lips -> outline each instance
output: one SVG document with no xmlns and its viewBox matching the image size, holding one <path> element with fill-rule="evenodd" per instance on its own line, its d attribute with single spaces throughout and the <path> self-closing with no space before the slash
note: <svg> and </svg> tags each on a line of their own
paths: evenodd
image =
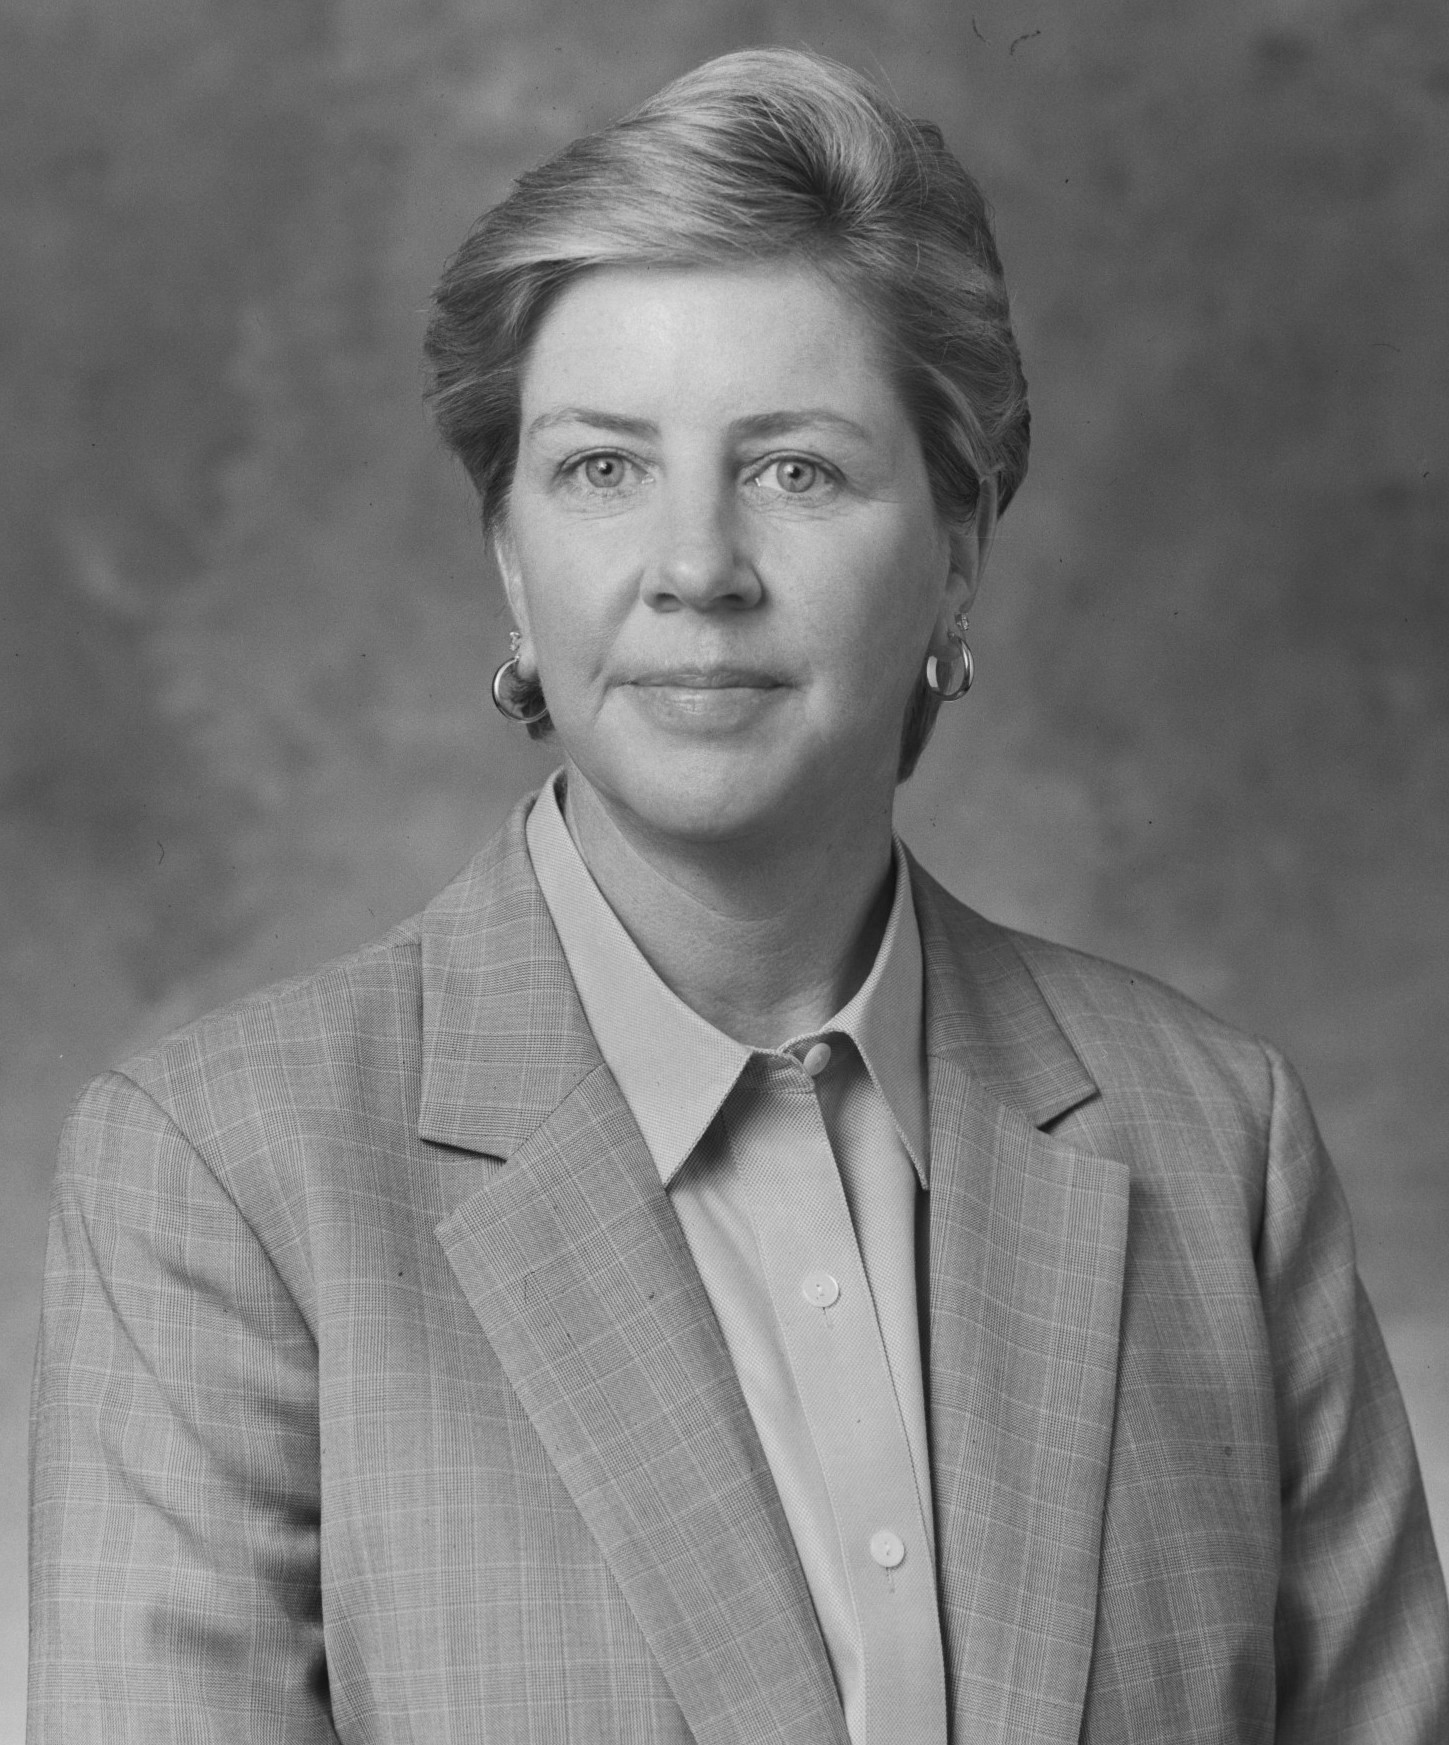
<svg viewBox="0 0 1449 1745">
<path fill-rule="evenodd" d="M 782 681 L 772 674 L 756 669 L 720 666 L 707 668 L 683 667 L 635 675 L 626 682 L 643 688 L 666 688 L 686 690 L 769 689 L 777 687 Z"/>
<path fill-rule="evenodd" d="M 789 683 L 775 674 L 759 668 L 720 664 L 699 666 L 681 666 L 637 672 L 622 682 L 622 693 L 653 729 L 675 738 L 719 744 L 738 735 L 750 735 L 773 712 L 787 692 Z"/>
</svg>

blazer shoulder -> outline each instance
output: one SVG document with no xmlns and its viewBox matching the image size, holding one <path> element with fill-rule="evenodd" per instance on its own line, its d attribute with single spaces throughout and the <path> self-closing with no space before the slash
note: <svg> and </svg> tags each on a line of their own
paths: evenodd
<svg viewBox="0 0 1449 1745">
<path fill-rule="evenodd" d="M 416 1055 L 421 1032 L 425 958 L 429 936 L 446 939 L 466 930 L 485 933 L 501 887 L 519 882 L 523 807 L 424 908 L 373 941 L 295 977 L 278 981 L 227 1003 L 179 1027 L 117 1068 L 161 1101 L 194 1088 L 199 1076 L 213 1080 L 266 1067 L 318 1073 L 331 1064 L 384 1065 Z"/>
<path fill-rule="evenodd" d="M 364 1069 L 382 1053 L 394 1060 L 408 1033 L 420 1029 L 421 961 L 419 917 L 413 917 L 368 944 L 299 975 L 260 988 L 187 1022 L 120 1064 L 116 1071 L 136 1084 L 175 1117 L 201 1100 L 226 1100 L 226 1089 L 250 1088 L 259 1077 L 280 1075 L 282 1083 L 300 1075 L 312 1082 L 349 1066 Z"/>
<path fill-rule="evenodd" d="M 77 1119 L 104 1119 L 119 1099 L 141 1093 L 223 1172 L 229 1155 L 255 1153 L 292 1132 L 352 1125 L 374 1111 L 407 1119 L 416 1115 L 422 1066 L 424 954 L 428 929 L 455 916 L 487 853 L 486 849 L 424 909 L 369 943 L 299 975 L 251 991 L 176 1028 L 85 1087 L 73 1111 Z"/>
<path fill-rule="evenodd" d="M 1180 1042 L 1191 1041 L 1207 1052 L 1231 1059 L 1260 1056 L 1265 1045 L 1257 1036 L 1220 1018 L 1186 993 L 1148 972 L 1043 937 L 1005 928 L 1013 946 L 1068 1032 L 1118 1024 L 1149 1027 L 1156 1033 Z"/>
<path fill-rule="evenodd" d="M 374 941 L 305 974 L 264 987 L 194 1019 L 95 1079 L 81 1092 L 61 1135 L 56 1203 L 73 1207 L 129 1208 L 144 1221 L 172 1216 L 178 1195 L 217 1207 L 207 1180 L 233 1207 L 282 1272 L 292 1296 L 312 1314 L 317 1244 L 361 1210 L 366 1221 L 441 1216 L 437 1172 L 421 1165 L 420 1112 L 423 1104 L 425 1005 L 430 944 L 446 943 L 488 903 L 491 862 L 486 848 L 427 908 Z M 474 962 L 485 978 L 497 967 L 485 939 Z"/>
<path fill-rule="evenodd" d="M 1024 971 L 1057 1026 L 1110 1104 L 1114 1091 L 1130 1090 L 1138 1097 L 1228 1099 L 1253 1112 L 1253 1126 L 1268 1121 L 1273 1102 L 1276 1052 L 1261 1038 L 1222 1019 L 1179 990 L 1145 971 L 985 919 L 925 874 L 926 900 L 963 961 L 993 965 L 995 974 L 1012 977 Z"/>
</svg>

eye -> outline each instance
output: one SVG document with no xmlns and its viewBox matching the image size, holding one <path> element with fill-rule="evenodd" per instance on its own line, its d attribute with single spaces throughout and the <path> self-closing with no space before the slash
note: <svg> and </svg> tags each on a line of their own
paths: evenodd
<svg viewBox="0 0 1449 1745">
<path fill-rule="evenodd" d="M 578 470 L 585 482 L 594 489 L 606 492 L 616 490 L 626 482 L 628 464 L 623 456 L 615 453 L 596 453 L 586 457 L 579 463 Z"/>
<path fill-rule="evenodd" d="M 826 469 L 819 463 L 800 456 L 784 456 L 768 462 L 755 477 L 755 483 L 767 491 L 794 496 L 802 496 L 817 490 L 830 481 Z"/>
</svg>

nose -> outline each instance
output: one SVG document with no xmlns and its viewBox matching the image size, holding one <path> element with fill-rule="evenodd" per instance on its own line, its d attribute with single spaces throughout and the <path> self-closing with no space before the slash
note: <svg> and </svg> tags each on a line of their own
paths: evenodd
<svg viewBox="0 0 1449 1745">
<path fill-rule="evenodd" d="M 758 603 L 762 589 L 756 570 L 741 543 L 732 490 L 695 478 L 662 490 L 655 532 L 655 545 L 643 580 L 646 603 L 666 612 L 687 606 L 700 611 L 747 608 Z"/>
</svg>

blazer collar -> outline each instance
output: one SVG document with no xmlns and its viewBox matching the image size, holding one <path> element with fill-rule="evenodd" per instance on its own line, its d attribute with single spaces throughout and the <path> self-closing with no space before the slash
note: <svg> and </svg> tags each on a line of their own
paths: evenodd
<svg viewBox="0 0 1449 1745">
<path fill-rule="evenodd" d="M 501 1158 L 510 1157 L 602 1062 L 582 1011 L 556 931 L 532 869 L 524 836 L 531 795 L 516 806 L 502 830 L 421 915 L 423 1053 L 419 1132 L 423 1139 Z"/>
<path fill-rule="evenodd" d="M 1079 1737 L 1096 1617 L 1102 1519 L 1115 1413 L 1117 1354 L 1131 1182 L 1123 1163 L 1079 1149 L 1053 1122 L 1098 1092 L 1011 936 L 964 908 L 917 868 L 916 892 L 926 966 L 926 1024 L 932 1143 L 928 1296 L 929 1409 L 941 1579 L 941 1619 L 954 1738 L 999 1740 L 1002 1745 L 1067 1745 Z"/>
<path fill-rule="evenodd" d="M 508 1158 L 602 1062 L 572 983 L 559 939 L 533 872 L 524 836 L 531 797 L 517 805 L 502 831 L 421 916 L 423 1060 L 419 1133 L 426 1140 L 497 1157 Z M 925 967 L 926 1056 L 957 1062 L 981 1092 L 1021 1112 L 1035 1126 L 1045 1126 L 1095 1094 L 1097 1089 L 1008 933 L 957 902 L 908 855 Z"/>
<path fill-rule="evenodd" d="M 960 903 L 910 857 L 925 971 L 926 1050 L 928 1059 L 955 1061 L 981 1091 L 1025 1115 L 1033 1126 L 1044 1127 L 1097 1093 L 1097 1085 L 1076 1052 L 1009 933 Z"/>
<path fill-rule="evenodd" d="M 459 1283 L 565 1486 L 596 1539 L 699 1745 L 847 1745 L 844 1722 L 804 1576 L 770 1472 L 713 1311 L 647 1147 L 590 1035 L 523 841 L 527 803 L 516 809 L 502 835 L 426 913 L 422 921 L 424 1058 L 420 1132 L 425 1139 L 506 1159 L 506 1167 L 480 1170 L 478 1184 L 436 1231 Z"/>
</svg>

